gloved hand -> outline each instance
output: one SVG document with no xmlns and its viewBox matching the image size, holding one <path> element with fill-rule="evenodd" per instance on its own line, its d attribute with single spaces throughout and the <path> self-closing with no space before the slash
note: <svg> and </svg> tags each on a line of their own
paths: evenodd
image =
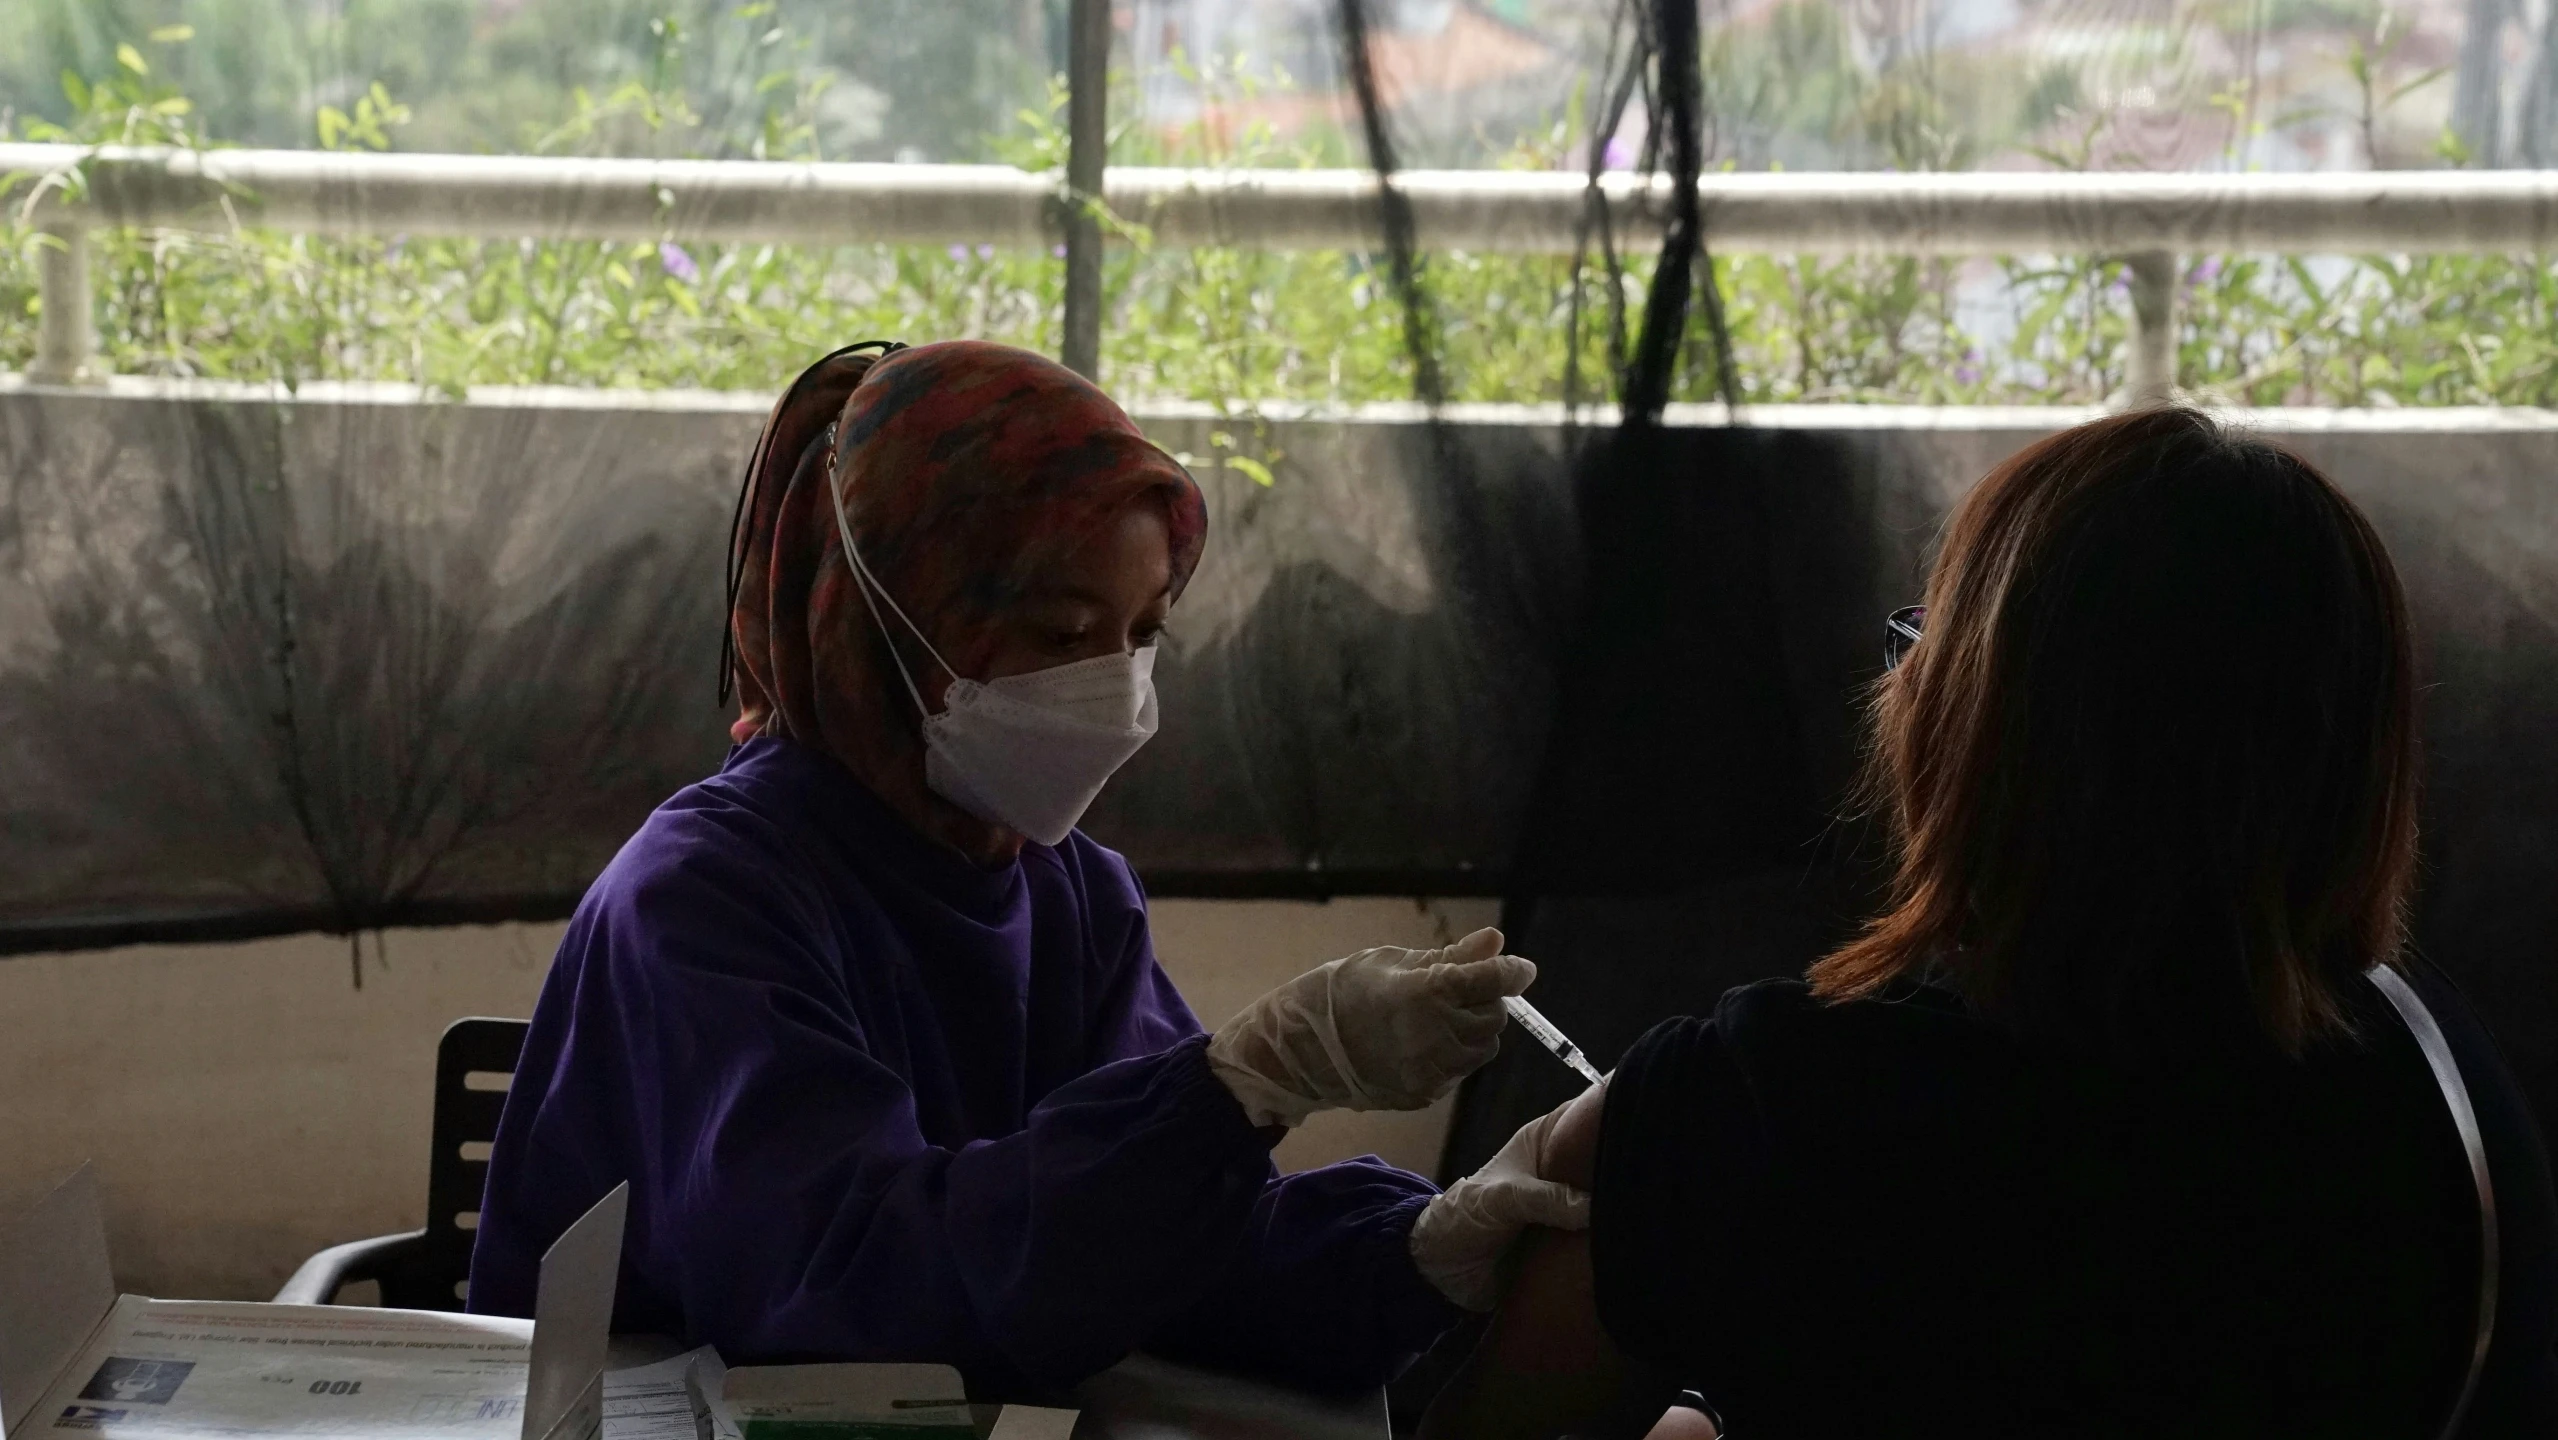
<svg viewBox="0 0 2558 1440">
<path fill-rule="evenodd" d="M 1410 1110 L 1426 1107 L 1494 1055 L 1507 1017 L 1501 999 L 1524 991 L 1536 977 L 1533 963 L 1500 953 L 1501 932 L 1486 927 L 1445 948 L 1423 951 L 1383 946 L 1326 963 L 1266 993 L 1223 1026 L 1208 1044 L 1207 1062 L 1257 1125 L 1296 1125 L 1319 1109 Z"/>
<path fill-rule="evenodd" d="M 1430 1201 L 1416 1220 L 1408 1247 L 1418 1271 L 1455 1304 L 1472 1312 L 1487 1312 L 1496 1307 L 1501 1293 L 1500 1265 L 1528 1226 L 1578 1231 L 1589 1226 L 1589 1195 L 1577 1187 L 1540 1178 L 1548 1139 L 1564 1112 L 1561 1107 L 1520 1128 L 1487 1164 Z"/>
</svg>

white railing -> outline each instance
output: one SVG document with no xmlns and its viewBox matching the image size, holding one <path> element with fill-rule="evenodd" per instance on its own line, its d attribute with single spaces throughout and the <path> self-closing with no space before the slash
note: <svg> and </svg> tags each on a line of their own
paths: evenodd
<svg viewBox="0 0 2558 1440">
<path fill-rule="evenodd" d="M 33 378 L 60 383 L 88 375 L 94 354 L 85 233 L 99 226 L 216 229 L 249 226 L 322 234 L 742 241 L 807 244 L 960 242 L 1045 247 L 1063 233 L 1064 200 L 1056 180 L 1003 167 L 569 159 L 315 152 L 127 150 L 0 144 L 0 176 L 80 175 L 76 185 L 21 181 L 12 208 L 58 238 L 42 250 L 43 321 Z M 2437 171 L 2339 174 L 1720 174 L 1702 182 L 1708 238 L 1717 253 L 1874 254 L 2109 254 L 2131 261 L 2134 344 L 2128 368 L 2134 395 L 2160 395 L 2174 388 L 2174 304 L 2179 253 L 2558 253 L 2558 171 Z M 1166 245 L 1294 249 L 1381 247 L 1377 179 L 1365 170 L 1110 170 L 1104 188 L 1111 211 Z M 1557 172 L 1413 171 L 1397 176 L 1423 248 L 1561 254 L 1578 244 L 1595 204 L 1583 176 Z M 1665 179 L 1609 174 L 1598 190 L 1620 244 L 1656 242 L 1671 192 Z"/>
</svg>

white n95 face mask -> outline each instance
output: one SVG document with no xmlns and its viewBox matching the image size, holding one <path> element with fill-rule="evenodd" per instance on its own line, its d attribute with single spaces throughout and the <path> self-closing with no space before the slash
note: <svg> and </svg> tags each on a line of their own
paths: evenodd
<svg viewBox="0 0 2558 1440">
<path fill-rule="evenodd" d="M 935 792 L 980 819 L 1009 828 L 1045 846 L 1065 839 L 1111 776 L 1157 731 L 1159 706 L 1152 680 L 1154 645 L 980 683 L 958 675 L 867 569 L 854 544 L 842 497 L 830 474 L 829 487 L 846 556 L 922 720 L 927 784 Z M 930 713 L 879 612 L 893 612 L 950 678 L 941 713 Z"/>
</svg>

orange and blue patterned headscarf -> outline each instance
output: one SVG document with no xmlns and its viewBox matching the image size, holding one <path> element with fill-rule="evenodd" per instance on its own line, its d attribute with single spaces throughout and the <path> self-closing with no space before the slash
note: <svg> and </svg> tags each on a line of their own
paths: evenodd
<svg viewBox="0 0 2558 1440">
<path fill-rule="evenodd" d="M 740 707 L 732 738 L 778 733 L 826 750 L 866 780 L 913 759 L 920 725 L 844 555 L 826 485 L 837 484 L 864 560 L 892 599 L 931 634 L 935 646 L 961 674 L 979 678 L 997 638 L 996 623 L 1045 567 L 1094 538 L 1134 503 L 1164 506 L 1176 598 L 1197 564 L 1207 531 L 1204 499 L 1187 471 L 1144 437 L 1115 401 L 1068 368 L 1032 352 L 976 340 L 904 347 L 874 342 L 827 355 L 791 385 L 768 418 L 741 490 L 731 543 L 729 643 L 722 692 L 732 680 Z"/>
</svg>

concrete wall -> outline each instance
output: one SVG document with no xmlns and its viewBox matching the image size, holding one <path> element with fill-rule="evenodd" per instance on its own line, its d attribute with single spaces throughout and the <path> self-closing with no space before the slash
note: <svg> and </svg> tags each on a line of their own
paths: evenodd
<svg viewBox="0 0 2558 1440">
<path fill-rule="evenodd" d="M 234 945 L 153 947 L 0 959 L 0 1194 L 19 1195 L 48 1185 L 86 1157 L 99 1165 L 119 1281 L 129 1290 L 175 1297 L 265 1298 L 306 1254 L 334 1242 L 422 1224 L 434 1042 L 445 1023 L 459 1016 L 528 1014 L 560 932 L 556 924 L 404 930 L 363 941 L 362 989 L 356 989 L 347 941 L 315 935 Z M 1328 903 L 1168 901 L 1155 905 L 1155 936 L 1166 967 L 1210 1026 L 1263 990 L 1315 963 L 1370 944 L 1431 944 L 1491 921 L 1490 903 L 1369 900 Z M 1320 1116 L 1282 1146 L 1280 1160 L 1291 1169 L 1369 1151 L 1428 1172 L 1447 1124 L 1446 1106 L 1413 1116 Z"/>
</svg>

